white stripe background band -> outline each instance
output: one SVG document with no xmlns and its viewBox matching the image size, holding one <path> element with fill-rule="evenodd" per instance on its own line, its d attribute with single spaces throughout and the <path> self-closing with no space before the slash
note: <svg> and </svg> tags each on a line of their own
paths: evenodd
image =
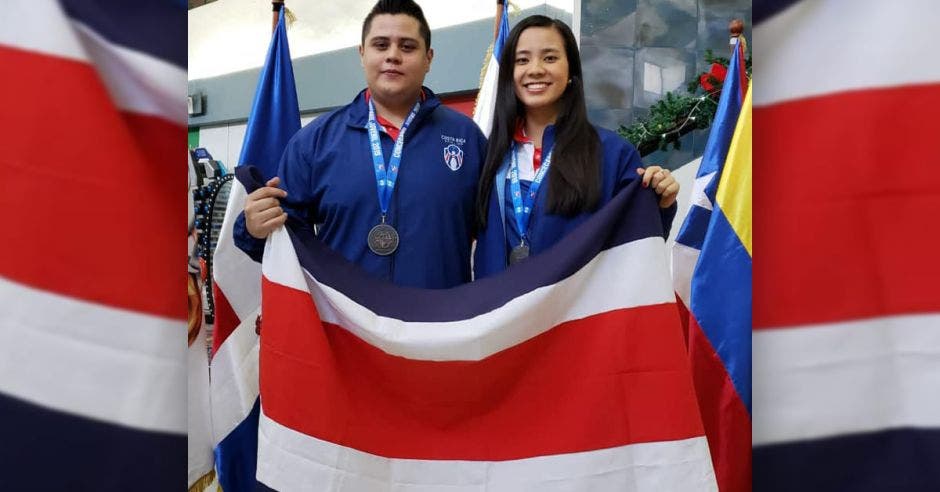
<svg viewBox="0 0 940 492">
<path fill-rule="evenodd" d="M 496 87 L 499 69 L 499 64 L 494 54 L 491 54 L 485 70 L 480 90 L 477 97 L 473 118 L 474 122 L 478 125 L 485 136 L 489 136 L 492 129 L 495 107 L 495 97 Z"/>
<path fill-rule="evenodd" d="M 186 125 L 188 116 L 185 110 L 185 99 L 187 83 L 186 70 L 147 54 L 126 48 L 110 42 L 82 24 L 67 17 L 58 2 L 49 1 L 11 0 L 3 4 L 3 14 L 0 18 L 0 45 L 26 50 L 88 63 L 95 69 L 109 91 L 113 102 L 121 110 L 137 114 L 158 117 L 180 126 Z"/>
<path fill-rule="evenodd" d="M 665 492 L 674 491 L 717 491 L 706 439 L 702 437 L 673 441 L 636 444 L 592 451 L 494 462 L 384 458 L 311 437 L 283 426 L 266 416 L 262 410 L 259 431 L 258 481 L 280 492 L 316 490 L 347 491 L 428 491 L 445 489 L 450 492 L 475 491 L 491 492 L 533 490 L 543 492 L 579 490 L 603 490 Z"/>
<path fill-rule="evenodd" d="M 679 243 L 674 243 L 672 253 L 672 262 L 674 289 L 681 300 L 687 309 L 691 309 L 691 288 L 692 278 L 701 250 Z"/>
<path fill-rule="evenodd" d="M 940 313 L 875 318 L 857 321 L 757 331 L 753 335 L 753 445 L 761 445 L 904 427 L 940 427 L 940 374 L 937 370 L 937 362 L 940 358 Z"/>
<path fill-rule="evenodd" d="M 255 319 L 260 310 L 256 310 L 241 323 L 218 349 L 211 362 L 211 402 L 213 441 L 216 445 L 235 429 L 249 414 L 259 394 L 259 338 L 255 331 Z"/>
<path fill-rule="evenodd" d="M 187 392 L 188 414 L 188 430 L 187 434 L 188 448 L 188 480 L 187 487 L 191 487 L 195 481 L 213 469 L 214 464 L 213 443 L 211 433 L 209 373 L 208 356 L 206 348 L 206 337 L 207 325 L 202 325 L 193 344 L 189 346 L 187 354 L 188 384 Z"/>
<path fill-rule="evenodd" d="M 81 43 L 68 18 L 57 1 L 11 0 L 6 0 L 3 5 L 3 14 L 0 18 L 0 45 L 72 59 L 78 61 L 88 61 Z"/>
<path fill-rule="evenodd" d="M 176 433 L 187 433 L 187 415 L 183 398 L 186 386 L 186 322 L 119 309 L 67 297 L 32 288 L 0 277 L 0 299 L 15 300 L 4 303 L 0 326 L 0 392 L 45 407 L 81 416 L 138 429 Z"/>
<path fill-rule="evenodd" d="M 234 223 L 244 208 L 247 193 L 243 185 L 237 179 L 232 181 L 229 197 L 214 256 L 213 278 L 216 286 L 223 294 L 239 320 L 254 319 L 260 306 L 261 294 L 261 266 L 234 244 Z"/>
<path fill-rule="evenodd" d="M 933 0 L 909 0 L 902 3 L 867 0 L 848 2 L 808 0 L 797 3 L 753 29 L 753 44 L 754 72 L 760 75 L 762 87 L 753 94 L 755 107 L 802 98 L 844 91 L 915 84 L 940 81 L 940 64 L 929 60 L 936 60 L 936 26 L 940 25 L 940 2 Z M 793 71 L 805 66 L 808 77 L 792 77 Z M 874 61 L 863 64 L 862 59 Z"/>
<path fill-rule="evenodd" d="M 379 316 L 341 293 L 310 278 L 311 286 L 321 319 L 341 325 L 355 335 L 389 354 L 417 360 L 449 361 L 462 360 L 479 360 L 528 340 L 565 321 L 575 320 L 617 309 L 668 303 L 675 304 L 675 297 L 665 255 L 665 243 L 661 237 L 651 237 L 630 242 L 602 252 L 578 272 L 558 283 L 531 291 L 494 310 L 471 319 L 448 322 L 410 322 Z M 287 233 L 282 229 L 270 235 L 264 254 L 263 272 L 267 280 L 308 292 L 308 286 Z M 620 293 L 615 299 L 610 295 L 611 291 Z"/>
</svg>

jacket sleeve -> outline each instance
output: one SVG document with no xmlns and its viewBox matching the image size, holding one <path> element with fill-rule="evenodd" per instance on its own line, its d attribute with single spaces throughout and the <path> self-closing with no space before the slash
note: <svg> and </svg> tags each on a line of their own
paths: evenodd
<svg viewBox="0 0 940 492">
<path fill-rule="evenodd" d="M 615 190 L 615 194 L 634 180 L 640 177 L 637 173 L 638 168 L 645 167 L 636 148 L 631 144 L 624 142 L 619 161 L 622 165 Z M 677 212 L 677 203 L 665 208 L 660 208 L 660 212 L 663 230 L 663 235 L 664 239 L 669 236 L 673 222 Z"/>
<path fill-rule="evenodd" d="M 263 255 L 265 240 L 255 238 L 248 233 L 246 226 L 246 219 L 243 210 L 239 215 L 234 225 L 233 236 L 235 245 L 251 257 L 255 261 L 260 263 Z"/>
<path fill-rule="evenodd" d="M 291 228 L 312 228 L 308 220 L 308 216 L 313 206 L 311 155 L 311 144 L 306 142 L 303 136 L 310 139 L 308 132 L 300 131 L 289 141 L 279 162 L 277 175 L 281 178 L 280 188 L 284 189 L 288 196 L 281 200 L 281 207 L 290 217 L 299 220 L 291 221 Z M 247 230 L 245 214 L 241 211 L 234 225 L 233 235 L 236 246 L 247 254 L 255 261 L 261 262 L 263 255 L 265 240 L 253 237 Z"/>
<path fill-rule="evenodd" d="M 666 208 L 660 208 L 661 219 L 662 219 L 664 239 L 668 239 L 677 211 L 678 205 L 676 201 L 672 205 Z"/>
</svg>

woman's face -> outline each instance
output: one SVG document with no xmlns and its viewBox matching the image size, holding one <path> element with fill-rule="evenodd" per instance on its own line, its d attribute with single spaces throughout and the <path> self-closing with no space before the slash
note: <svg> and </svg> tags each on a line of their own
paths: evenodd
<svg viewBox="0 0 940 492">
<path fill-rule="evenodd" d="M 516 96 L 524 105 L 527 113 L 533 111 L 558 111 L 557 103 L 567 87 L 569 76 L 569 67 L 562 36 L 552 27 L 531 27 L 524 30 L 519 38 L 515 53 L 513 78 Z"/>
</svg>

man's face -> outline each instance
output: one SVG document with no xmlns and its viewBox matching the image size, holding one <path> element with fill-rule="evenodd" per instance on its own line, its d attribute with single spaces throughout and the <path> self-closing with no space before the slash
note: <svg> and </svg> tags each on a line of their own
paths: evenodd
<svg viewBox="0 0 940 492">
<path fill-rule="evenodd" d="M 401 14 L 381 14 L 374 17 L 364 43 L 360 48 L 361 63 L 364 69 L 367 84 L 375 98 L 386 104 L 412 104 L 422 85 L 426 74 L 430 69 L 433 51 L 427 48 L 420 33 L 418 20 L 410 16 Z"/>
</svg>

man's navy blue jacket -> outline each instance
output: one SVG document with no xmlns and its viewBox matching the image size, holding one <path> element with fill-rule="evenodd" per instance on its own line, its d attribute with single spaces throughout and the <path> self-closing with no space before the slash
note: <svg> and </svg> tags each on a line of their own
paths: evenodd
<svg viewBox="0 0 940 492">
<path fill-rule="evenodd" d="M 473 234 L 473 218 L 478 181 L 486 149 L 486 139 L 471 119 L 443 105 L 433 92 L 424 87 L 425 98 L 415 119 L 406 132 L 400 169 L 388 211 L 387 222 L 398 230 L 400 241 L 397 251 L 386 257 L 377 255 L 368 248 L 367 236 L 371 228 L 380 222 L 381 215 L 374 169 L 367 130 L 368 108 L 363 90 L 350 104 L 319 117 L 299 131 L 289 142 L 281 159 L 277 175 L 281 178 L 281 187 L 288 192 L 281 205 L 290 216 L 309 226 L 318 225 L 318 237 L 329 246 L 376 277 L 389 280 L 398 285 L 426 288 L 446 288 L 470 281 L 470 251 Z M 258 262 L 262 258 L 264 242 L 248 235 L 243 212 L 235 224 L 235 244 Z M 380 136 L 386 163 L 390 159 L 394 140 L 382 130 Z"/>
</svg>

